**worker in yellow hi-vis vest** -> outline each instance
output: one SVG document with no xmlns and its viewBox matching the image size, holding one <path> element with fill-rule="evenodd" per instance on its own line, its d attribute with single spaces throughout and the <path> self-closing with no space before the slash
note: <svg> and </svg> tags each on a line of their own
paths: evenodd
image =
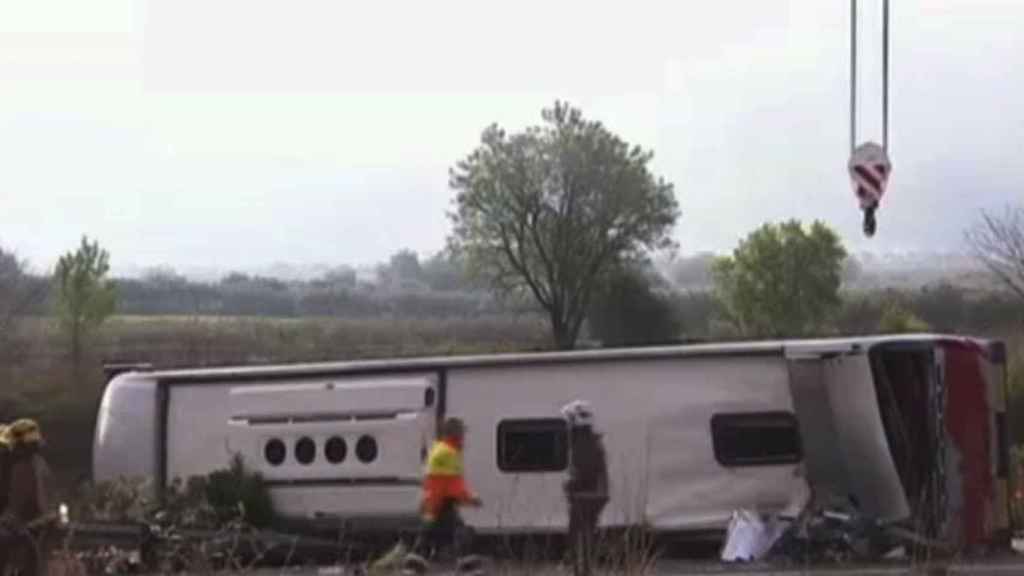
<svg viewBox="0 0 1024 576">
<path fill-rule="evenodd" d="M 435 558 L 444 547 L 450 546 L 458 560 L 459 571 L 472 569 L 478 562 L 479 558 L 464 555 L 468 550 L 468 531 L 458 512 L 459 506 L 466 505 L 477 507 L 482 505 L 481 501 L 471 490 L 465 480 L 462 453 L 466 427 L 461 419 L 449 417 L 442 425 L 439 436 L 430 450 L 426 464 L 421 507 L 421 530 L 413 549 L 405 560 L 405 572 L 421 575 L 428 567 L 428 559 Z"/>
</svg>

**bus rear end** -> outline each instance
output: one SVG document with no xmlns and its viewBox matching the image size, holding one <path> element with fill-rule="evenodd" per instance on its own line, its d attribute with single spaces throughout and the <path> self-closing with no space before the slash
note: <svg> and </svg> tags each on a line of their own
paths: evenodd
<svg viewBox="0 0 1024 576">
<path fill-rule="evenodd" d="M 1006 354 L 1003 342 L 953 337 L 937 337 L 929 341 L 917 339 L 893 339 L 871 347 L 872 370 L 881 413 L 891 453 L 918 530 L 968 551 L 1008 546 L 1013 529 L 1010 512 L 1011 488 L 1006 383 Z"/>
</svg>

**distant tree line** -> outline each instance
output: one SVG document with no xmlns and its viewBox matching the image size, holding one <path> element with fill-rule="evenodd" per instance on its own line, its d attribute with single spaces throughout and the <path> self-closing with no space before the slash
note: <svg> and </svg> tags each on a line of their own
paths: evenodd
<svg viewBox="0 0 1024 576">
<path fill-rule="evenodd" d="M 361 280 L 354 268 L 340 266 L 318 278 L 306 281 L 289 281 L 235 272 L 216 282 L 191 281 L 171 271 L 158 271 L 137 279 L 121 279 L 117 281 L 120 298 L 119 312 L 123 314 L 154 315 L 210 315 L 283 317 L 336 316 L 363 318 L 397 315 L 409 317 L 473 315 L 504 310 L 504 306 L 470 279 L 464 272 L 462 264 L 442 254 L 421 262 L 416 252 L 401 250 L 376 269 L 376 279 Z"/>
<path fill-rule="evenodd" d="M 463 264 L 442 253 L 421 262 L 415 252 L 403 249 L 377 268 L 375 278 L 361 280 L 353 267 L 340 266 L 318 278 L 304 281 L 291 281 L 233 271 L 217 281 L 194 281 L 168 268 L 155 269 L 138 278 L 113 278 L 109 281 L 116 298 L 115 313 L 125 315 L 187 315 L 279 317 L 338 316 L 364 318 L 397 315 L 418 317 L 464 315 L 519 311 L 524 303 L 519 300 L 499 300 L 465 273 Z M 53 278 L 28 274 L 22 265 L 6 253 L 0 252 L 4 259 L 0 271 L 9 270 L 10 279 L 0 282 L 11 294 L 0 297 L 0 302 L 10 310 L 0 309 L 0 325 L 13 314 L 42 316 L 53 312 L 56 300 L 31 296 L 48 293 Z M 74 259 L 68 259 L 65 264 L 72 272 Z"/>
<path fill-rule="evenodd" d="M 354 269 L 343 265 L 317 279 L 305 281 L 289 281 L 234 272 L 215 282 L 189 280 L 169 269 L 155 270 L 139 278 L 114 278 L 110 282 L 117 294 L 116 313 L 123 315 L 172 315 L 239 316 L 292 318 L 316 316 L 359 318 L 464 316 L 537 312 L 530 301 L 501 299 L 466 273 L 462 264 L 444 254 L 421 261 L 415 252 L 403 249 L 377 268 L 376 278 L 361 280 Z M 711 274 L 712 257 L 700 256 L 683 260 L 679 268 L 642 263 L 615 268 L 598 286 L 585 316 L 588 338 L 609 345 L 629 345 L 741 336 L 728 322 L 729 312 L 715 292 Z M 845 280 L 837 303 L 829 313 L 828 321 L 810 328 L 809 333 L 866 333 L 879 331 L 884 316 L 906 312 L 926 323 L 931 330 L 947 332 L 982 332 L 1024 321 L 1024 311 L 1012 293 L 996 289 L 978 289 L 943 280 L 917 287 L 873 289 L 847 288 Z M 0 300 L 0 325 L 8 324 L 12 315 L 48 315 L 53 309 L 52 299 L 45 298 L 53 279 L 25 274 L 11 254 L 4 253 Z M 699 280 L 693 284 L 680 282 L 671 272 L 680 269 Z"/>
</svg>

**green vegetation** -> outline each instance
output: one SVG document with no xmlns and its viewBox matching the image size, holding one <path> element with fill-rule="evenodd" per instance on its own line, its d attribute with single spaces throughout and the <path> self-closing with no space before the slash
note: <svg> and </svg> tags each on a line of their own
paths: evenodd
<svg viewBox="0 0 1024 576">
<path fill-rule="evenodd" d="M 931 327 L 912 312 L 902 307 L 900 304 L 891 302 L 886 307 L 879 322 L 879 332 L 887 334 L 896 333 L 915 333 L 928 332 Z"/>
<path fill-rule="evenodd" d="M 747 336 L 793 337 L 819 333 L 828 325 L 840 304 L 841 275 L 847 254 L 835 232 L 820 222 L 814 222 L 807 233 L 798 221 L 793 220 L 780 224 L 766 224 L 748 235 L 729 256 L 718 259 L 712 268 L 716 292 L 728 319 L 740 334 Z"/>
<path fill-rule="evenodd" d="M 682 328 L 677 310 L 671 298 L 671 291 L 666 282 L 659 278 L 656 271 L 639 266 L 617 267 L 607 275 L 607 279 L 597 290 L 587 315 L 587 325 L 592 336 L 607 346 L 632 346 L 669 343 L 679 339 Z"/>
<path fill-rule="evenodd" d="M 191 477 L 185 480 L 175 479 L 164 491 L 162 500 L 155 498 L 151 478 L 123 478 L 94 485 L 88 484 L 80 486 L 74 499 L 74 516 L 82 520 L 118 522 L 141 521 L 157 522 L 181 527 L 214 529 L 238 522 L 257 528 L 271 528 L 276 516 L 269 490 L 260 474 L 247 470 L 241 456 L 236 455 L 222 468 L 205 475 Z"/>
<path fill-rule="evenodd" d="M 544 124 L 512 135 L 493 124 L 484 131 L 480 146 L 452 169 L 450 186 L 456 191 L 456 210 L 451 216 L 454 227 L 450 242 L 457 253 L 464 254 L 472 269 L 503 293 L 529 294 L 549 318 L 554 345 L 561 350 L 575 346 L 594 292 L 615 265 L 640 259 L 646 250 L 655 250 L 672 246 L 670 234 L 679 213 L 672 185 L 653 176 L 648 169 L 653 154 L 620 140 L 599 122 L 585 120 L 580 111 L 560 102 L 542 112 Z"/>
<path fill-rule="evenodd" d="M 62 256 L 58 262 L 54 275 L 55 303 L 55 313 L 69 340 L 73 365 L 76 372 L 80 369 L 83 340 L 115 312 L 116 304 L 116 293 L 112 283 L 106 278 L 109 268 L 109 254 L 95 242 L 90 243 L 87 238 L 83 237 L 79 248 Z"/>
<path fill-rule="evenodd" d="M 210 507 L 219 526 L 237 519 L 258 528 L 270 527 L 275 518 L 275 514 L 269 491 L 260 474 L 248 471 L 245 467 L 243 458 L 236 454 L 226 469 L 218 470 L 204 477 L 200 477 L 193 485 L 200 487 L 206 502 Z"/>
<path fill-rule="evenodd" d="M 242 544 L 248 535 L 274 528 L 276 516 L 269 490 L 261 475 L 247 470 L 241 458 L 236 456 L 225 467 L 205 475 L 193 476 L 184 481 L 176 479 L 156 499 L 151 478 L 124 478 L 95 485 L 82 485 L 70 500 L 70 515 L 78 521 L 125 524 L 146 524 L 159 536 L 149 541 L 142 556 L 132 554 L 131 546 L 123 550 L 115 546 L 92 546 L 76 550 L 82 544 L 74 531 L 68 532 L 53 554 L 51 564 L 64 567 L 58 573 L 98 573 L 115 574 L 138 573 L 147 568 L 154 573 L 210 573 L 227 569 L 243 574 L 257 565 L 269 547 L 263 546 L 256 550 Z"/>
</svg>

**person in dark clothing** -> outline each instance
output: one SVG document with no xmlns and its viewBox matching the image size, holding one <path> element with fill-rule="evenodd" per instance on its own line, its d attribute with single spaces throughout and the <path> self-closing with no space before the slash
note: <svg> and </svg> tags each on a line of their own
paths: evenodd
<svg viewBox="0 0 1024 576">
<path fill-rule="evenodd" d="M 9 465 L 11 454 L 11 449 L 10 440 L 8 432 L 8 426 L 4 424 L 0 424 L 0 512 L 6 509 L 9 486 Z"/>
<path fill-rule="evenodd" d="M 606 455 L 601 436 L 593 428 L 593 412 L 589 404 L 583 401 L 575 401 L 563 407 L 562 412 L 569 427 L 569 477 L 565 484 L 565 490 L 569 512 L 569 541 L 572 554 L 574 574 L 578 576 L 590 576 L 595 549 L 596 532 L 600 517 L 609 500 L 609 487 Z"/>
<path fill-rule="evenodd" d="M 9 491 L 9 476 L 11 452 L 10 438 L 7 431 L 8 426 L 0 424 L 0 513 L 6 510 Z M 17 546 L 14 531 L 6 519 L 0 516 L 0 576 L 4 573 L 10 548 Z"/>
<path fill-rule="evenodd" d="M 32 524 L 41 522 L 49 511 L 50 497 L 53 490 L 51 473 L 45 461 L 39 453 L 43 441 L 37 424 L 33 420 L 23 419 L 15 422 L 7 428 L 5 436 L 8 449 L 5 482 L 7 486 L 5 504 L 0 513 L 0 536 L 3 540 L 3 555 L 0 559 L 0 574 L 11 560 L 19 560 L 22 576 L 34 576 L 47 573 L 48 548 L 44 525 L 35 528 Z"/>
</svg>

